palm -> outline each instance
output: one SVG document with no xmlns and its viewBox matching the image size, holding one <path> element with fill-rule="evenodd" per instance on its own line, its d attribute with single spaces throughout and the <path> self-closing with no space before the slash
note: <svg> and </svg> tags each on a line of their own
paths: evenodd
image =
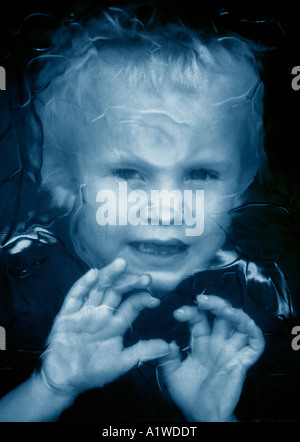
<svg viewBox="0 0 300 442">
<path fill-rule="evenodd" d="M 113 309 L 106 307 L 102 309 L 83 309 L 69 317 L 67 321 L 63 316 L 58 319 L 52 332 L 50 351 L 51 347 L 55 347 L 55 352 L 48 351 L 48 363 L 59 373 L 56 377 L 56 382 L 65 385 L 70 384 L 70 372 L 78 370 L 78 367 L 85 367 L 82 371 L 82 381 L 88 389 L 96 386 L 100 387 L 114 380 L 124 373 L 125 362 L 123 348 L 123 339 L 122 332 L 127 328 L 128 323 L 125 317 L 120 315 Z M 80 376 L 77 376 L 76 383 L 78 383 Z"/>
</svg>

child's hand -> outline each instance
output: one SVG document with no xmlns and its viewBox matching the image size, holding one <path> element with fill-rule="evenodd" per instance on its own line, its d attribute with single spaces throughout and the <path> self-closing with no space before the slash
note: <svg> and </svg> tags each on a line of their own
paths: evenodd
<svg viewBox="0 0 300 442">
<path fill-rule="evenodd" d="M 191 333 L 190 347 L 191 351 L 189 355 L 185 360 L 181 361 L 177 346 L 172 342 L 172 350 L 162 361 L 162 367 L 167 387 L 171 397 L 187 418 L 192 421 L 230 421 L 235 420 L 234 411 L 240 397 L 247 369 L 257 361 L 264 349 L 264 339 L 261 331 L 254 322 L 244 311 L 231 308 L 226 301 L 216 296 L 209 296 L 199 295 L 197 298 L 198 308 L 186 306 L 174 312 L 174 316 L 179 320 L 188 322 Z M 211 311 L 215 316 L 213 328 L 209 324 L 205 310 Z"/>
<path fill-rule="evenodd" d="M 152 297 L 146 290 L 150 282 L 149 275 L 125 274 L 126 261 L 118 259 L 111 264 L 99 271 L 93 269 L 88 272 L 74 284 L 67 295 L 60 312 L 56 318 L 48 340 L 48 346 L 42 357 L 43 362 L 41 372 L 45 382 L 57 391 L 74 396 L 88 389 L 102 386 L 117 379 L 141 361 L 155 359 L 164 355 L 169 352 L 169 345 L 161 340 L 140 341 L 131 347 L 124 349 L 123 344 L 123 335 L 137 316 L 145 307 L 153 308 L 159 305 L 160 301 Z M 133 294 L 121 303 L 122 294 L 132 290 L 138 290 L 139 294 Z"/>
</svg>

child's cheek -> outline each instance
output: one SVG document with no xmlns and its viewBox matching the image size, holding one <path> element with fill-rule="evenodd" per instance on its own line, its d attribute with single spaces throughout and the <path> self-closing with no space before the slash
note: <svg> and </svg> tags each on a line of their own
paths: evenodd
<svg viewBox="0 0 300 442">
<path fill-rule="evenodd" d="M 204 206 L 204 210 L 205 216 L 216 216 L 221 215 L 226 213 L 234 207 L 235 203 L 236 192 L 233 191 L 233 189 L 228 189 L 228 193 L 223 192 L 216 190 L 204 190 L 204 199 L 205 201 Z"/>
</svg>

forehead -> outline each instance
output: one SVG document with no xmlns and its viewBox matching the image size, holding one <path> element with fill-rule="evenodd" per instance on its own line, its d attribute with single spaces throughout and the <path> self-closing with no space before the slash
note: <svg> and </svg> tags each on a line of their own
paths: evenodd
<svg viewBox="0 0 300 442">
<path fill-rule="evenodd" d="M 185 112 L 181 110 L 182 116 L 187 118 L 178 119 L 172 110 L 162 106 L 149 109 L 145 106 L 137 109 L 128 105 L 121 109 L 115 109 L 107 110 L 105 116 L 93 124 L 90 133 L 93 156 L 99 154 L 99 158 L 121 161 L 131 160 L 140 158 L 157 166 L 167 164 L 171 165 L 190 160 L 196 156 L 210 161 L 216 158 L 220 161 L 237 152 L 238 147 L 244 147 L 245 133 L 249 136 L 249 125 L 247 121 L 249 110 L 244 109 L 245 119 L 242 123 L 234 125 L 237 121 L 232 114 L 221 114 L 217 111 L 205 112 L 206 106 L 197 106 L 199 112 Z M 241 121 L 241 113 L 234 112 Z"/>
<path fill-rule="evenodd" d="M 172 106 L 172 101 L 176 105 L 177 96 L 181 94 L 181 101 L 185 96 L 190 103 L 191 96 L 200 97 L 217 105 L 229 100 L 233 105 L 241 101 L 245 101 L 259 80 L 255 62 L 248 57 L 233 58 L 228 51 L 226 58 L 223 54 L 211 54 L 209 62 L 196 60 L 192 57 L 188 61 L 183 57 L 169 59 L 167 54 L 153 55 L 145 55 L 146 48 L 130 47 L 109 48 L 99 51 L 96 57 L 91 58 L 80 71 L 77 88 L 77 92 L 89 115 L 89 120 L 96 117 L 100 105 L 102 109 L 107 106 L 119 106 L 136 100 L 136 104 L 145 104 L 146 99 L 149 106 L 157 104 L 157 98 L 163 98 Z"/>
<path fill-rule="evenodd" d="M 209 159 L 218 155 L 220 161 L 229 155 L 233 155 L 238 147 L 244 147 L 244 143 L 251 138 L 253 122 L 251 95 L 258 81 L 257 73 L 250 67 L 234 71 L 231 76 L 218 72 L 199 72 L 199 86 L 193 90 L 183 91 L 170 82 L 162 83 L 159 88 L 155 87 L 147 80 L 140 79 L 134 86 L 119 67 L 123 60 L 115 62 L 115 54 L 106 54 L 99 70 L 96 84 L 92 95 L 86 98 L 87 108 L 93 109 L 93 115 L 89 114 L 91 145 L 97 148 L 103 150 L 102 155 L 123 159 L 140 156 L 147 160 L 161 163 L 164 158 L 171 162 L 185 161 L 189 157 L 196 155 Z M 156 70 L 156 63 L 151 68 Z"/>
</svg>

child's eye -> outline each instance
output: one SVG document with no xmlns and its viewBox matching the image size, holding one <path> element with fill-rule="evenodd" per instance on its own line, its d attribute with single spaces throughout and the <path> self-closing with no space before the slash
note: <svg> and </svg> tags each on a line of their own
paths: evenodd
<svg viewBox="0 0 300 442">
<path fill-rule="evenodd" d="M 218 174 L 217 172 L 211 171 L 204 169 L 196 169 L 191 171 L 190 171 L 188 175 L 188 179 L 193 180 L 206 181 L 210 179 L 217 179 L 219 175 Z"/>
<path fill-rule="evenodd" d="M 137 171 L 133 169 L 115 169 L 113 173 L 116 178 L 126 181 L 133 180 L 144 180 L 143 176 Z"/>
</svg>

